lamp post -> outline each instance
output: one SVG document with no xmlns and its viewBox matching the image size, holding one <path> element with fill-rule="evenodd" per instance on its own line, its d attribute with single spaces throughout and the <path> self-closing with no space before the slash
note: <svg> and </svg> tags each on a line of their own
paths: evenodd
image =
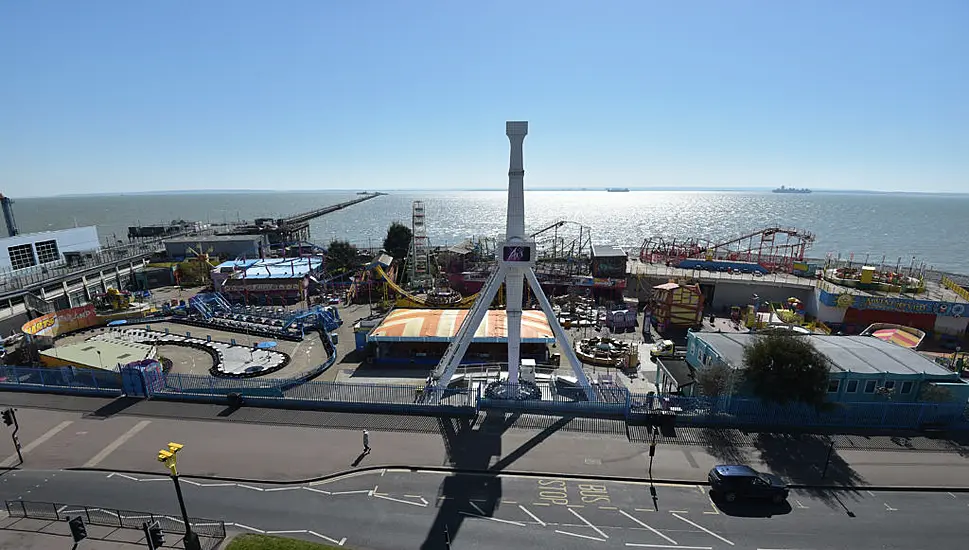
<svg viewBox="0 0 969 550">
<path fill-rule="evenodd" d="M 179 483 L 176 465 L 177 457 L 177 452 L 184 447 L 180 444 L 172 442 L 168 443 L 168 450 L 159 450 L 157 460 L 164 464 L 171 471 L 170 475 L 174 483 L 177 497 L 182 517 L 185 527 L 185 531 L 184 544 L 185 550 L 201 550 L 200 542 L 197 535 L 192 531 Z"/>
<path fill-rule="evenodd" d="M 99 366 L 103 371 L 102 353 L 100 350 L 96 350 L 97 354 L 99 358 Z"/>
</svg>

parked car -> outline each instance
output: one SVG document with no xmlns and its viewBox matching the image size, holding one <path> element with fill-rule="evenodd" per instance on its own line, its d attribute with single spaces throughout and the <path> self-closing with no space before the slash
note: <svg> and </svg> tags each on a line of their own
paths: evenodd
<svg viewBox="0 0 969 550">
<path fill-rule="evenodd" d="M 788 497 L 789 492 L 786 483 L 780 478 L 774 475 L 759 472 L 746 465 L 717 465 L 709 472 L 708 478 L 713 496 L 718 497 L 722 496 L 726 502 L 734 502 L 740 499 L 768 499 L 777 504 L 784 502 Z"/>
</svg>

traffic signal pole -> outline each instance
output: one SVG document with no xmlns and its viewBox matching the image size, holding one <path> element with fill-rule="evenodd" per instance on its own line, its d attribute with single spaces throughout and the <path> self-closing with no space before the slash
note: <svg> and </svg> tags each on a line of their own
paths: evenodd
<svg viewBox="0 0 969 550">
<path fill-rule="evenodd" d="M 4 410 L 2 415 L 4 421 L 8 426 L 12 424 L 14 427 L 12 434 L 12 439 L 16 449 L 19 461 L 18 466 L 23 464 L 24 461 L 22 455 L 21 446 L 17 434 L 19 430 L 19 423 L 16 418 L 15 409 L 10 408 L 5 410 Z"/>
<path fill-rule="evenodd" d="M 182 517 L 185 527 L 185 535 L 184 542 L 186 550 L 201 550 L 200 542 L 197 535 L 192 531 L 181 490 L 178 475 L 173 473 L 171 477 L 174 483 L 177 497 Z"/>
</svg>

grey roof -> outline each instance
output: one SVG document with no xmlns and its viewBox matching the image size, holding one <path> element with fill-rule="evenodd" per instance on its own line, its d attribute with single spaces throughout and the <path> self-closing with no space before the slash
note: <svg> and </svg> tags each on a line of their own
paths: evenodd
<svg viewBox="0 0 969 550">
<path fill-rule="evenodd" d="M 693 370 L 685 360 L 669 358 L 658 358 L 657 361 L 660 367 L 668 373 L 676 382 L 679 388 L 695 383 L 695 379 L 693 374 Z"/>
<path fill-rule="evenodd" d="M 592 245 L 592 253 L 593 257 L 625 257 L 628 255 L 620 248 L 609 245 Z"/>
<path fill-rule="evenodd" d="M 208 236 L 190 237 L 182 237 L 164 240 L 164 244 L 186 244 L 191 245 L 201 243 L 226 242 L 250 242 L 261 241 L 263 237 L 260 235 L 206 235 Z"/>
<path fill-rule="evenodd" d="M 847 372 L 865 374 L 879 374 L 884 373 L 902 375 L 924 374 L 952 378 L 952 372 L 912 350 L 868 336 L 837 336 L 812 334 L 804 337 L 810 338 L 817 349 L 830 360 L 832 372 Z M 739 367 L 743 365 L 743 347 L 752 342 L 756 335 L 752 334 L 698 332 L 694 334 L 711 345 L 721 357 L 732 366 Z"/>
</svg>

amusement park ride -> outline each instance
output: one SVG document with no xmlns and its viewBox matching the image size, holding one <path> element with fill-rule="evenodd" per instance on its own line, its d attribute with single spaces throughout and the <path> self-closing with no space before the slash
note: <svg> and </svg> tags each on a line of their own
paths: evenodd
<svg viewBox="0 0 969 550">
<path fill-rule="evenodd" d="M 526 240 L 524 217 L 524 193 L 523 144 L 529 124 L 523 121 L 508 121 L 506 125 L 506 132 L 511 144 L 506 229 L 506 240 L 498 248 L 498 267 L 488 279 L 432 376 L 437 389 L 443 391 L 454 376 L 476 332 L 500 287 L 505 284 L 507 296 L 506 304 L 508 359 L 508 375 L 504 383 L 499 382 L 489 385 L 489 397 L 514 399 L 541 398 L 541 393 L 534 383 L 520 379 L 520 359 L 522 300 L 525 280 L 539 303 L 558 342 L 571 366 L 578 385 L 591 395 L 592 389 L 579 361 L 547 298 L 541 288 L 535 273 L 536 257 L 536 244 L 534 240 Z"/>
<path fill-rule="evenodd" d="M 662 237 L 652 237 L 645 240 L 640 251 L 640 260 L 645 263 L 664 263 L 674 267 L 687 260 L 745 262 L 759 265 L 770 272 L 791 272 L 795 263 L 804 261 L 805 252 L 813 243 L 815 238 L 812 233 L 802 230 L 791 228 L 770 227 L 725 241 L 715 242 L 701 239 L 675 240 L 667 240 Z"/>
</svg>

